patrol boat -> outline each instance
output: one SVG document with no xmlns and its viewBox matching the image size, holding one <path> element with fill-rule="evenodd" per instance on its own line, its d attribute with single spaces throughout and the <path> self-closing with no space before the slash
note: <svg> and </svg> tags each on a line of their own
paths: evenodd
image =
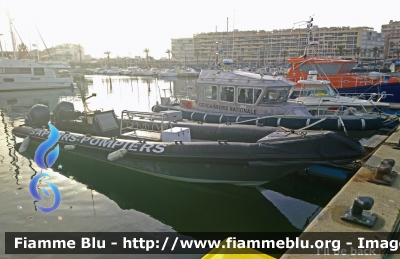
<svg viewBox="0 0 400 259">
<path fill-rule="evenodd" d="M 291 129 L 305 128 L 319 130 L 350 131 L 364 132 L 383 128 L 383 121 L 381 117 L 375 114 L 359 113 L 352 113 L 342 109 L 336 109 L 333 114 L 321 115 L 312 115 L 303 103 L 288 101 L 289 95 L 297 84 L 282 77 L 271 77 L 239 71 L 228 71 L 202 70 L 197 82 L 196 95 L 192 98 L 184 98 L 172 100 L 168 97 L 161 98 L 161 103 L 152 107 L 152 111 L 179 110 L 183 112 L 183 118 L 195 121 L 201 121 L 211 123 L 224 123 L 229 122 L 247 124 L 260 124 L 277 127 L 282 126 Z"/>
<path fill-rule="evenodd" d="M 71 113 L 57 111 L 53 113 L 53 124 L 46 124 L 50 119 L 50 113 L 47 107 L 42 105 L 36 105 L 28 112 L 26 124 L 13 128 L 13 135 L 24 139 L 19 149 L 20 153 L 26 151 L 29 143 L 40 144 L 53 134 L 59 134 L 57 142 L 60 148 L 61 156 L 73 153 L 93 159 L 104 161 L 141 172 L 160 177 L 181 181 L 205 183 L 226 183 L 238 185 L 260 185 L 300 170 L 314 164 L 343 164 L 348 163 L 363 155 L 365 151 L 359 142 L 333 132 L 323 131 L 276 131 L 269 133 L 257 140 L 246 142 L 243 135 L 256 136 L 247 132 L 251 129 L 255 130 L 265 128 L 252 125 L 243 126 L 239 129 L 232 128 L 227 130 L 224 136 L 235 135 L 236 142 L 224 139 L 208 140 L 207 137 L 216 133 L 221 125 L 214 124 L 210 129 L 201 124 L 193 124 L 197 127 L 185 127 L 179 121 L 177 125 L 172 126 L 171 118 L 177 119 L 172 111 L 164 113 L 143 113 L 131 111 L 123 111 L 119 120 L 113 111 L 87 113 L 82 116 L 75 113 L 72 106 Z M 139 130 L 147 130 L 153 137 L 155 133 L 159 133 L 160 139 L 138 137 Z M 208 136 L 202 138 L 200 142 L 192 142 L 191 131 L 199 136 Z M 75 129 L 75 133 L 65 130 L 69 124 L 70 129 Z M 144 117 L 150 117 L 147 124 L 143 122 Z M 206 131 L 211 132 L 207 135 L 201 134 Z M 234 132 L 241 132 L 241 135 Z"/>
</svg>

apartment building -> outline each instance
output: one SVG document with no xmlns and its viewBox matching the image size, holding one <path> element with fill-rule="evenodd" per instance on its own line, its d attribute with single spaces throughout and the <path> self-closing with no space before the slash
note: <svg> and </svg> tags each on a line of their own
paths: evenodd
<svg viewBox="0 0 400 259">
<path fill-rule="evenodd" d="M 233 59 L 234 63 L 240 66 L 253 66 L 260 67 L 268 65 L 274 65 L 282 63 L 288 58 L 302 55 L 309 41 L 309 29 L 282 29 L 284 30 L 263 31 L 265 30 L 253 31 L 241 31 L 237 30 L 229 32 L 214 32 L 195 34 L 192 38 L 174 39 L 171 41 L 172 45 L 172 52 L 178 51 L 180 57 L 182 53 L 183 46 L 190 55 L 194 55 L 194 60 L 202 66 L 209 66 L 217 63 L 221 63 L 223 59 Z M 318 41 L 319 45 L 314 47 L 315 52 L 321 57 L 341 57 L 346 59 L 357 58 L 364 60 L 373 60 L 375 55 L 373 50 L 376 46 L 375 52 L 378 59 L 383 59 L 384 53 L 385 35 L 377 32 L 369 27 L 338 27 L 320 28 L 313 26 L 313 37 L 312 41 Z M 357 56 L 356 47 L 361 47 L 361 52 Z M 192 49 L 189 53 L 190 39 L 192 40 Z"/>
<path fill-rule="evenodd" d="M 181 38 L 177 39 L 171 39 L 171 45 L 172 59 L 176 62 L 181 62 L 182 64 L 186 62 L 188 64 L 193 64 L 194 62 L 193 38 Z"/>
<path fill-rule="evenodd" d="M 382 35 L 383 33 L 386 37 L 385 42 L 385 51 L 384 55 L 385 59 L 399 59 L 400 53 L 400 21 L 396 21 L 390 20 L 389 24 L 386 24 L 382 25 L 381 29 Z"/>
</svg>

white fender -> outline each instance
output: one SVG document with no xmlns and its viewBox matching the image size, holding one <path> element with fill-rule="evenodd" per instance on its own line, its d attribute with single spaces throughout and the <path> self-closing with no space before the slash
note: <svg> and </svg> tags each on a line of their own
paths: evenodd
<svg viewBox="0 0 400 259">
<path fill-rule="evenodd" d="M 74 150 L 75 149 L 75 145 L 66 145 L 65 144 L 64 149 L 69 150 Z"/>
<path fill-rule="evenodd" d="M 29 145 L 30 141 L 30 137 L 28 135 L 23 141 L 21 145 L 20 144 L 19 153 L 25 152 L 27 149 Z"/>
<path fill-rule="evenodd" d="M 127 150 L 123 148 L 118 150 L 117 150 L 109 154 L 107 158 L 110 161 L 114 161 L 120 158 L 122 158 L 127 154 Z"/>
</svg>

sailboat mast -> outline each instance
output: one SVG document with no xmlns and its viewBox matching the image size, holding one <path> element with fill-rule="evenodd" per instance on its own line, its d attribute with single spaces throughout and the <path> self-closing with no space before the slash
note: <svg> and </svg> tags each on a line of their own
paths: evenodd
<svg viewBox="0 0 400 259">
<path fill-rule="evenodd" d="M 41 35 L 37 27 L 36 28 L 36 24 L 35 26 L 40 37 L 42 41 L 42 42 L 44 45 L 47 51 L 47 52 L 53 62 L 53 60 L 52 55 L 50 53 Z"/>
<path fill-rule="evenodd" d="M 227 56 L 229 50 L 229 46 L 228 33 L 228 16 L 227 18 L 227 36 L 226 37 L 227 41 L 227 45 L 226 52 L 225 52 Z M 228 56 L 227 57 L 228 59 Z"/>
<path fill-rule="evenodd" d="M 233 40 L 232 56 L 232 62 L 234 59 L 234 35 L 235 29 L 234 30 L 235 15 L 235 10 L 234 10 L 233 25 L 233 37 L 232 42 Z"/>
<path fill-rule="evenodd" d="M 12 58 L 16 59 L 15 41 L 14 32 L 13 34 L 12 25 L 12 20 L 8 11 L 7 10 L 7 15 L 9 20 L 10 32 L 12 41 L 13 53 L 14 57 Z"/>
</svg>

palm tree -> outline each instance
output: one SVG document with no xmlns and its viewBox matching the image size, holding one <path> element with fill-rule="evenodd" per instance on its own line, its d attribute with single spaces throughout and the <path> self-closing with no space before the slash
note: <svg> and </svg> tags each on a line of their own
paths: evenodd
<svg viewBox="0 0 400 259">
<path fill-rule="evenodd" d="M 81 57 L 83 51 L 83 47 L 79 44 L 75 45 L 76 50 L 79 54 L 80 60 L 80 65 L 82 68 L 82 64 Z"/>
<path fill-rule="evenodd" d="M 195 50 L 196 61 L 196 65 L 198 68 L 198 62 L 199 54 L 200 54 L 199 50 Z"/>
<path fill-rule="evenodd" d="M 170 66 L 170 57 L 171 53 L 172 53 L 170 49 L 167 49 L 165 53 L 167 53 L 168 57 L 168 66 Z"/>
<path fill-rule="evenodd" d="M 359 46 L 355 48 L 355 50 L 357 61 L 357 63 L 360 56 L 360 52 L 361 54 L 362 48 Z"/>
<path fill-rule="evenodd" d="M 379 48 L 377 47 L 375 47 L 372 49 L 375 60 L 374 64 L 376 67 L 377 64 L 376 59 L 379 53 Z"/>
<path fill-rule="evenodd" d="M 339 52 L 339 56 L 342 56 L 343 52 L 344 54 L 345 46 L 341 45 L 340 45 L 338 46 L 337 47 L 337 51 Z"/>
<path fill-rule="evenodd" d="M 23 42 L 19 44 L 18 47 L 18 57 L 20 58 L 24 58 L 28 52 L 27 46 L 23 43 Z"/>
<path fill-rule="evenodd" d="M 147 48 L 146 48 L 142 51 L 146 53 L 146 68 L 148 65 L 148 53 L 151 51 Z"/>
<path fill-rule="evenodd" d="M 107 55 L 107 65 L 109 68 L 110 60 L 110 56 L 108 55 L 112 52 L 107 51 L 103 53 L 106 55 Z"/>
</svg>

